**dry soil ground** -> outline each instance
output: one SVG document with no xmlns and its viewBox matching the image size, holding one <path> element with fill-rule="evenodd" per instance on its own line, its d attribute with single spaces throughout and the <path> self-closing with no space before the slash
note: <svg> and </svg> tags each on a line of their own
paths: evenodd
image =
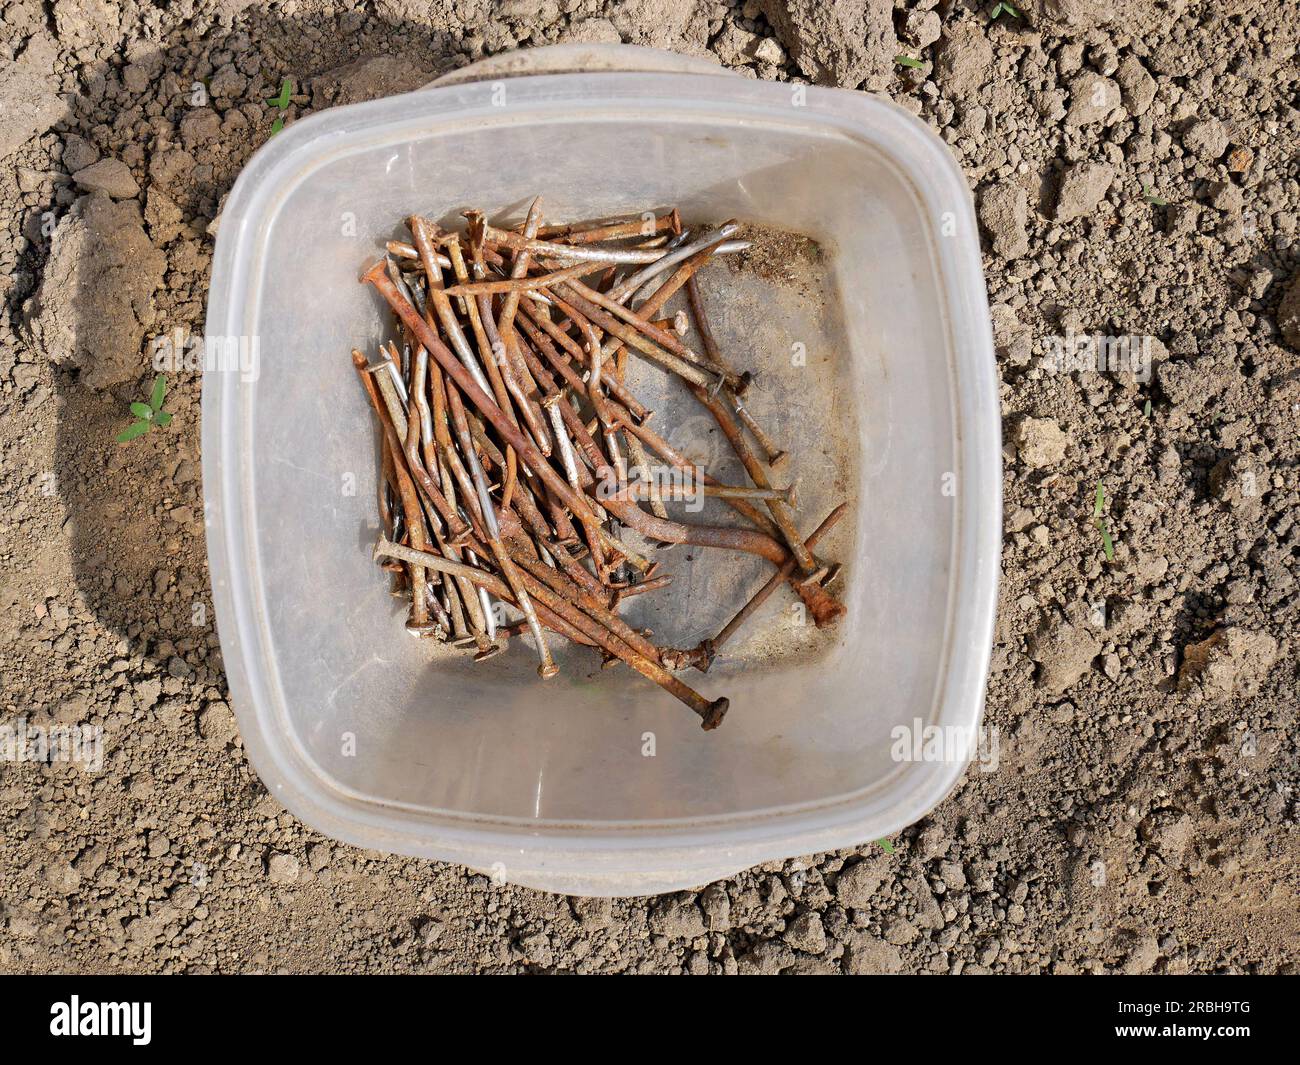
<svg viewBox="0 0 1300 1065">
<path fill-rule="evenodd" d="M 1299 947 L 1295 625 L 1300 593 L 1300 253 L 1300 108 L 1295 0 L 1020 0 L 1015 14 L 961 1 L 704 0 L 378 0 L 374 3 L 102 0 L 0 0 L 0 295 L 0 479 L 6 504 L 0 524 L 0 722 L 102 727 L 104 767 L 0 760 L 0 970 L 22 972 L 332 970 L 777 972 L 1274 972 L 1294 970 Z M 125 446 L 113 443 L 152 378 L 145 351 L 155 333 L 202 326 L 213 220 L 238 169 L 270 132 L 282 78 L 296 80 L 286 117 L 415 86 L 485 54 L 565 40 L 647 43 L 711 57 L 747 75 L 885 92 L 928 122 L 957 153 L 980 209 L 1002 385 L 1006 514 L 1004 574 L 987 718 L 1002 738 L 997 772 L 973 771 L 932 815 L 882 848 L 808 856 L 673 897 L 608 903 L 499 887 L 460 868 L 354 850 L 319 837 L 278 808 L 248 766 L 230 710 L 210 608 L 198 463 L 199 373 L 172 375 L 171 424 Z M 1152 373 L 1061 366 L 1064 337 L 1149 337 Z M 1114 559 L 1108 561 L 1093 510 L 1099 482 Z"/>
</svg>

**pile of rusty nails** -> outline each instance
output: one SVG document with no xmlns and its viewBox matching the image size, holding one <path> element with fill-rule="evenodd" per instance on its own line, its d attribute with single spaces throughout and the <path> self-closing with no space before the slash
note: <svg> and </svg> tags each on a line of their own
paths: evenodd
<svg viewBox="0 0 1300 1065">
<path fill-rule="evenodd" d="M 394 594 L 411 598 L 407 631 L 474 649 L 477 662 L 501 652 L 510 636 L 531 633 L 544 679 L 557 673 L 545 630 L 601 651 L 607 665 L 620 660 L 686 703 L 710 730 L 722 722 L 728 699 L 707 700 L 673 674 L 690 666 L 706 673 L 718 652 L 779 585 L 789 583 L 819 628 L 836 622 L 845 609 L 827 587 L 839 571 L 814 555 L 815 546 L 846 512 L 842 503 L 805 539 L 796 529 L 792 490 L 773 488 L 771 474 L 788 462 L 741 402 L 753 378 L 728 365 L 710 327 L 694 274 L 713 257 L 745 249 L 732 221 L 695 238 L 683 228 L 676 210 L 618 221 L 544 225 L 536 199 L 522 225 L 496 229 L 480 211 L 465 211 L 465 232 L 447 231 L 419 215 L 408 218 L 411 242 L 395 241 L 362 276 L 392 308 L 400 342 L 381 345 L 377 361 L 351 353 L 363 387 L 381 426 L 380 539 L 373 554 L 392 575 Z M 658 646 L 619 615 L 622 600 L 666 587 L 672 578 L 618 536 L 622 526 L 664 545 L 682 543 L 751 553 L 769 560 L 776 572 L 717 635 L 688 650 Z M 679 377 L 717 422 L 752 481 L 752 486 L 722 485 L 667 443 L 626 383 L 628 356 L 642 358 Z M 663 503 L 681 499 L 682 491 L 721 499 L 748 522 L 748 528 L 671 521 Z M 650 452 L 684 479 L 667 488 L 648 478 Z M 683 288 L 691 314 L 660 317 L 669 298 Z M 504 625 L 494 612 L 494 597 L 521 614 L 523 621 Z M 692 318 L 698 344 L 686 343 Z"/>
</svg>

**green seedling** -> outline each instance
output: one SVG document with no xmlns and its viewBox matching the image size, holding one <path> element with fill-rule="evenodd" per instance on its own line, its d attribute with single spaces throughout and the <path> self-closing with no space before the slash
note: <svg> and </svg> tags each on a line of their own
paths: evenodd
<svg viewBox="0 0 1300 1065">
<path fill-rule="evenodd" d="M 925 64 L 922 60 L 903 54 L 894 57 L 894 62 L 898 65 L 910 68 L 923 68 Z"/>
<path fill-rule="evenodd" d="M 278 96 L 267 99 L 267 102 L 273 104 L 282 111 L 287 109 L 291 100 L 293 92 L 293 80 L 287 77 L 282 80 L 282 86 Z"/>
<path fill-rule="evenodd" d="M 280 93 L 275 97 L 267 98 L 267 102 L 277 107 L 280 113 L 273 124 L 271 131 L 272 136 L 284 128 L 284 115 L 292 99 L 294 82 L 291 78 L 285 77 L 282 82 Z"/>
<path fill-rule="evenodd" d="M 1144 406 L 1144 415 L 1147 419 L 1151 417 L 1152 409 L 1152 404 L 1150 399 L 1146 399 Z"/>
<path fill-rule="evenodd" d="M 164 427 L 172 421 L 172 415 L 161 408 L 166 392 L 166 382 L 164 374 L 157 374 L 153 384 L 148 403 L 134 402 L 130 404 L 131 413 L 138 419 L 116 436 L 116 442 L 123 443 L 140 436 L 154 427 Z"/>
<path fill-rule="evenodd" d="M 1111 536 L 1103 516 L 1105 502 L 1104 491 L 1102 483 L 1098 482 L 1096 490 L 1094 509 L 1094 523 L 1102 537 L 1104 553 L 1108 561 L 1114 561 L 1114 548 Z"/>
<path fill-rule="evenodd" d="M 1167 206 L 1169 201 L 1157 195 L 1151 190 L 1150 186 L 1143 184 L 1143 199 L 1149 204 L 1157 206 Z"/>
<path fill-rule="evenodd" d="M 893 854 L 895 849 L 891 842 L 888 839 L 882 838 L 876 841 L 887 854 Z"/>
<path fill-rule="evenodd" d="M 1022 17 L 1017 8 L 1004 0 L 995 5 L 991 14 L 991 21 L 995 21 L 1003 14 L 1007 14 L 1014 18 L 1019 19 Z"/>
</svg>

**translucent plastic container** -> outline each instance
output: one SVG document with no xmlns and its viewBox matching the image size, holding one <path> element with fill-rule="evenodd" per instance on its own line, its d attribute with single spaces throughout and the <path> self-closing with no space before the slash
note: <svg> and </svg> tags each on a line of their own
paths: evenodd
<svg viewBox="0 0 1300 1065">
<path fill-rule="evenodd" d="M 887 101 L 865 94 L 751 81 L 641 49 L 540 50 L 506 66 L 677 67 L 677 73 L 597 71 L 474 80 L 324 112 L 287 127 L 253 157 L 226 203 L 217 243 L 207 323 L 208 336 L 258 338 L 259 374 L 209 370 L 203 386 L 203 456 L 210 564 L 224 661 L 247 755 L 275 797 L 314 829 L 359 846 L 462 863 L 510 882 L 572 894 L 639 895 L 698 885 L 758 863 L 858 844 L 896 832 L 925 814 L 951 790 L 966 762 L 894 760 L 892 729 L 916 723 L 973 730 L 980 721 L 992 634 L 1000 541 L 999 414 L 989 319 L 969 191 L 947 148 L 918 121 Z M 676 204 L 688 220 L 740 219 L 806 233 L 824 247 L 822 310 L 753 349 L 777 366 L 796 342 L 834 378 L 843 452 L 818 452 L 839 481 L 810 480 L 854 504 L 840 551 L 848 616 L 815 652 L 749 656 L 752 667 L 684 677 L 709 695 L 728 694 L 732 710 L 720 730 L 703 734 L 696 718 L 655 686 L 620 669 L 574 668 L 543 684 L 525 653 L 474 665 L 405 635 L 402 608 L 369 558 L 375 535 L 376 437 L 347 352 L 385 337 L 387 315 L 356 276 L 410 212 L 451 220 L 463 206 L 481 205 L 512 221 L 536 191 L 553 219 L 582 218 Z M 760 401 L 786 412 L 775 426 L 794 450 L 827 434 L 817 416 L 764 386 L 760 364 Z M 732 611 L 755 587 L 758 566 L 718 597 Z M 754 321 L 725 319 L 723 344 L 742 342 Z M 778 591 L 772 612 L 793 601 Z"/>
</svg>

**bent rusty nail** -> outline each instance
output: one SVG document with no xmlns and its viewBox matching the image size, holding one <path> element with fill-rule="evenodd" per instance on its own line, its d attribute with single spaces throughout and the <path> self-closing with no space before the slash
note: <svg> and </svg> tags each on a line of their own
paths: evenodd
<svg viewBox="0 0 1300 1065">
<path fill-rule="evenodd" d="M 753 244 L 748 241 L 728 240 L 704 250 L 701 266 L 711 259 L 748 250 Z M 632 294 L 630 300 L 646 300 L 655 294 L 659 288 L 655 283 L 655 277 L 651 277 L 639 290 Z"/>
<path fill-rule="evenodd" d="M 506 294 L 501 311 L 496 323 L 498 335 L 505 336 L 510 332 L 519 302 L 519 291 L 511 291 Z M 523 235 L 528 240 L 534 239 L 541 220 L 541 197 L 534 197 L 526 216 Z M 517 251 L 510 269 L 510 279 L 517 280 L 522 278 L 527 274 L 531 253 L 527 248 Z"/>
<path fill-rule="evenodd" d="M 762 464 L 754 455 L 727 407 L 718 397 L 707 394 L 706 390 L 696 387 L 692 390 L 697 398 L 712 414 L 757 488 L 770 488 L 771 484 Z M 817 567 L 811 555 L 806 549 L 795 527 L 793 515 L 789 505 L 778 500 L 765 500 L 766 505 L 783 538 L 795 557 L 800 569 L 806 574 L 812 573 Z"/>
<path fill-rule="evenodd" d="M 540 239 L 558 240 L 573 244 L 580 244 L 633 237 L 650 237 L 672 227 L 672 214 L 667 213 L 647 220 L 644 215 L 624 221 L 610 222 L 589 221 L 545 226 L 540 227 L 536 235 Z"/>
<path fill-rule="evenodd" d="M 717 635 L 707 642 L 710 646 L 710 660 L 730 639 L 744 622 L 755 613 L 770 596 L 774 590 L 793 576 L 795 563 L 792 556 L 780 568 L 751 598 Z M 848 503 L 842 503 L 829 514 L 805 542 L 806 548 L 811 552 L 822 538 L 842 519 L 848 508 Z M 701 668 L 707 672 L 707 665 Z"/>
<path fill-rule="evenodd" d="M 534 298 L 550 302 L 536 290 L 545 288 L 572 277 L 581 277 L 595 270 L 603 268 L 603 264 L 579 263 L 572 266 L 543 274 L 486 281 L 459 283 L 446 289 L 447 295 L 455 297 L 489 295 L 530 295 Z"/>
<path fill-rule="evenodd" d="M 704 305 L 702 295 L 696 278 L 690 276 L 685 283 L 688 302 L 695 320 L 705 355 L 715 367 L 728 368 L 712 330 Z M 787 452 L 779 448 L 763 430 L 733 391 L 726 396 L 737 415 L 765 453 L 769 467 L 776 471 L 784 465 L 788 457 Z"/>
<path fill-rule="evenodd" d="M 738 224 L 733 220 L 725 223 L 716 231 L 698 239 L 670 249 L 662 258 L 625 278 L 608 293 L 609 298 L 623 302 L 649 281 L 671 267 L 699 252 L 725 242 L 738 231 Z"/>
<path fill-rule="evenodd" d="M 485 224 L 483 230 L 484 240 L 518 251 L 527 251 L 535 255 L 566 260 L 586 260 L 595 262 L 645 264 L 654 262 L 667 253 L 661 249 L 642 250 L 608 247 L 597 245 L 564 245 L 534 238 L 530 239 L 508 230 L 504 230 Z"/>
<path fill-rule="evenodd" d="M 635 530 L 665 543 L 686 543 L 698 546 L 723 548 L 758 555 L 780 566 L 790 554 L 781 543 L 763 533 L 752 530 L 718 526 L 692 525 L 657 518 L 643 511 L 633 503 L 616 499 L 606 499 L 603 504 L 612 514 Z"/>
</svg>

